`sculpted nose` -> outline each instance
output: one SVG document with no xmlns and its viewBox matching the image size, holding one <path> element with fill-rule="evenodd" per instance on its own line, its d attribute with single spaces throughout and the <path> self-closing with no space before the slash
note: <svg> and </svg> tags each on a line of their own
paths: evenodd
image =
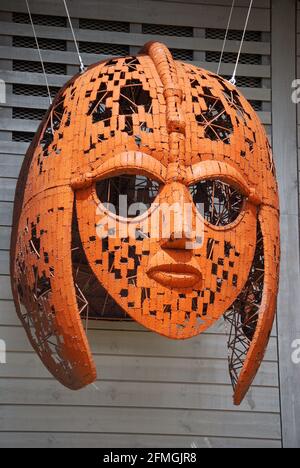
<svg viewBox="0 0 300 468">
<path fill-rule="evenodd" d="M 162 232 L 161 239 L 161 246 L 163 249 L 186 250 L 188 243 L 192 240 L 190 234 L 193 230 L 193 202 L 189 190 L 183 183 L 177 182 L 171 182 L 165 186 L 161 194 L 160 201 L 162 208 L 162 219 L 161 228 Z"/>
</svg>

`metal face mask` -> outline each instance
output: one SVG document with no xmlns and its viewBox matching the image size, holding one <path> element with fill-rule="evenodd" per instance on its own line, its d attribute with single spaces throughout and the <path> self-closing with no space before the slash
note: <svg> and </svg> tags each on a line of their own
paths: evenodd
<svg viewBox="0 0 300 468">
<path fill-rule="evenodd" d="M 58 380 L 69 388 L 78 389 L 92 382 L 97 376 L 80 315 L 90 309 L 100 317 L 107 307 L 125 313 L 149 329 L 173 339 L 188 339 L 203 332 L 222 316 L 230 323 L 229 354 L 230 373 L 235 391 L 234 402 L 240 404 L 261 363 L 273 324 L 278 286 L 279 266 L 279 215 L 277 187 L 273 159 L 265 131 L 253 109 L 235 87 L 217 75 L 174 60 L 166 47 L 158 42 L 146 45 L 137 57 L 115 59 L 92 66 L 83 74 L 77 76 L 62 89 L 39 130 L 28 152 L 21 172 L 15 203 L 11 256 L 11 267 L 13 290 L 17 310 L 32 344 L 46 366 Z"/>
</svg>

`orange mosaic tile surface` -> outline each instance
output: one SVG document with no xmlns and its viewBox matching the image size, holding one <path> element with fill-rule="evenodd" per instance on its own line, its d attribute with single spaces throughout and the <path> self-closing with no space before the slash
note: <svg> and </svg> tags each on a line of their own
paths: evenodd
<svg viewBox="0 0 300 468">
<path fill-rule="evenodd" d="M 219 76 L 191 65 L 174 61 L 168 49 L 159 42 L 146 45 L 137 57 L 117 58 L 94 65 L 84 73 L 73 78 L 60 92 L 40 127 L 24 161 L 16 193 L 11 252 L 11 269 L 13 290 L 17 311 L 34 348 L 50 372 L 63 384 L 72 389 L 78 389 L 96 380 L 96 370 L 81 319 L 89 307 L 94 310 L 114 307 L 151 330 L 172 339 L 188 339 L 203 332 L 223 316 L 229 324 L 229 369 L 235 392 L 233 401 L 239 405 L 253 381 L 266 349 L 275 313 L 279 273 L 279 206 L 274 164 L 266 133 L 256 113 L 236 88 Z M 148 209 L 143 213 L 122 217 L 118 211 L 112 216 L 105 204 L 127 193 L 132 202 L 143 202 Z M 191 206 L 191 231 L 172 216 L 167 220 L 150 207 L 153 202 L 158 207 L 165 205 Z M 114 232 L 99 236 L 108 227 L 104 224 L 110 215 L 114 221 Z M 88 294 L 85 290 L 87 283 L 94 286 Z M 199 219 L 203 228 L 200 235 L 197 229 Z"/>
</svg>

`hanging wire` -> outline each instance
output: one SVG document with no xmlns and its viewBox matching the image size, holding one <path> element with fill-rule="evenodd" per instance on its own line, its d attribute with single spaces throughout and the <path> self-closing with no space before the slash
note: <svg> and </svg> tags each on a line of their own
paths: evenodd
<svg viewBox="0 0 300 468">
<path fill-rule="evenodd" d="M 75 34 L 75 33 L 71 19 L 66 1 L 67 0 L 63 0 L 64 5 L 68 19 L 74 42 L 80 65 L 80 69 L 82 74 L 86 69 L 85 67 L 81 56 L 80 53 L 77 40 Z"/>
<path fill-rule="evenodd" d="M 29 17 L 33 32 L 40 60 L 46 84 L 48 94 L 50 105 L 52 105 L 52 100 L 49 83 L 48 80 L 45 68 L 44 63 L 41 52 L 34 24 L 30 9 L 28 0 L 25 0 L 28 12 Z"/>
<path fill-rule="evenodd" d="M 253 2 L 255 0 L 250 0 L 250 2 L 246 19 L 245 23 L 242 37 L 236 61 L 234 70 L 232 76 L 232 77 L 229 81 L 231 84 L 236 85 L 236 78 L 237 70 L 239 63 L 242 50 L 248 25 L 250 16 L 252 10 Z M 227 40 L 232 18 L 235 5 L 235 0 L 233 0 L 230 12 L 226 31 L 224 39 L 219 63 L 217 73 L 218 74 L 220 73 L 222 62 L 224 55 Z"/>
<path fill-rule="evenodd" d="M 242 48 L 243 46 L 246 33 L 251 12 L 252 11 L 253 1 L 255 0 L 251 0 L 249 6 L 247 15 L 244 28 L 243 34 L 239 50 L 238 54 L 237 59 L 232 77 L 230 81 L 231 84 L 235 85 L 236 83 L 236 78 L 237 70 L 241 54 Z"/>
<path fill-rule="evenodd" d="M 235 0 L 233 0 L 228 21 L 227 27 L 223 43 L 221 54 L 218 67 L 217 74 L 219 75 L 221 69 L 222 63 L 223 58 L 225 50 L 227 39 L 230 27 L 233 13 L 235 5 Z"/>
</svg>

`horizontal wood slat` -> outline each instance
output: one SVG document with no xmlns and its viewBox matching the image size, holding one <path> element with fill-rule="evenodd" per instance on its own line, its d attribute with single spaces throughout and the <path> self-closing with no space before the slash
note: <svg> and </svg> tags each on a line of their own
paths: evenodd
<svg viewBox="0 0 300 468">
<path fill-rule="evenodd" d="M 164 435 L 151 434 L 151 435 L 118 433 L 110 434 L 97 432 L 85 434 L 81 433 L 29 432 L 2 432 L 0 435 L 0 447 L 11 448 L 26 448 L 30 447 L 43 448 L 97 448 L 101 447 L 122 448 L 134 447 L 149 448 L 155 447 L 160 448 L 166 447 L 171 448 L 191 448 L 191 447 L 204 448 L 272 448 L 276 449 L 281 448 L 281 442 L 277 440 L 263 439 L 247 439 L 243 438 L 213 437 L 188 436 Z"/>
<path fill-rule="evenodd" d="M 0 275 L 8 275 L 9 273 L 9 253 L 8 251 L 0 250 Z M 0 313 L 0 319 L 1 317 L 1 311 Z"/>
<path fill-rule="evenodd" d="M 153 333 L 136 322 L 129 320 L 120 321 L 108 320 L 89 320 L 89 329 L 97 330 L 99 329 L 103 330 L 124 331 L 139 331 L 145 333 Z M 0 298 L 0 325 L 9 325 L 20 326 L 20 322 L 15 312 L 14 303 L 11 301 L 2 301 Z M 206 334 L 219 335 L 223 335 L 227 333 L 224 321 L 221 318 L 215 325 L 209 328 L 206 332 Z M 271 336 L 273 337 L 277 337 L 276 322 L 274 325 Z M 6 263 L 8 260 L 9 251 L 5 251 L 7 258 Z M 1 229 L 10 229 L 8 228 L 0 228 L 0 240 L 1 238 Z"/>
<path fill-rule="evenodd" d="M 1 154 L 0 152 L 0 173 L 1 177 L 8 178 L 18 178 L 19 173 L 24 157 L 23 155 L 13 155 Z"/>
<path fill-rule="evenodd" d="M 171 409 L 137 408 L 121 408 L 77 407 L 53 406 L 50 411 L 48 406 L 0 406 L 0 425 L 3 431 L 55 431 L 59 424 L 61 432 L 116 432 L 154 434 L 158 431 L 160 434 L 177 435 L 195 435 L 203 434 L 207 436 L 240 437 L 261 438 L 280 439 L 280 416 L 276 414 L 258 413 L 228 412 Z"/>
<path fill-rule="evenodd" d="M 14 405 L 28 405 L 35 406 L 39 405 L 60 406 L 102 407 L 109 408 L 117 407 L 136 408 L 159 408 L 166 409 L 176 408 L 202 410 L 241 412 L 262 412 L 279 413 L 279 392 L 277 388 L 253 387 L 242 405 L 238 408 L 232 406 L 232 385 L 170 383 L 154 382 L 150 384 L 146 382 L 127 382 L 103 381 L 97 382 L 96 386 L 92 385 L 85 389 L 77 392 L 72 392 L 53 380 L 43 380 L 38 382 L 38 391 L 33 391 L 36 381 L 28 379 L 24 380 L 18 379 L 0 379 L 1 404 Z"/>
<path fill-rule="evenodd" d="M 43 73 L 35 73 L 15 71 L 7 70 L 2 70 L 1 75 L 2 79 L 8 84 L 19 84 L 36 85 L 45 86 L 45 79 Z M 47 74 L 48 80 L 50 86 L 55 86 L 62 87 L 72 76 L 66 75 Z"/>
<path fill-rule="evenodd" d="M 0 249 L 4 250 L 8 250 L 10 247 L 10 242 L 11 228 L 9 227 L 4 226 L 0 226 Z M 2 317 L 2 308 L 1 308 L 0 317 Z"/>
<path fill-rule="evenodd" d="M 163 337 L 154 333 L 141 333 L 138 331 L 133 331 L 128 334 L 121 331 L 89 330 L 88 337 L 93 353 L 98 354 L 132 355 L 147 356 L 182 357 L 183 358 L 216 358 L 221 359 L 227 356 L 227 348 L 225 335 L 222 340 L 219 336 L 204 334 L 186 341 L 167 340 Z M 32 349 L 22 327 L 2 327 L 0 329 L 0 335 L 6 342 L 8 351 L 28 352 Z M 277 357 L 277 347 L 275 338 L 271 338 L 267 352 L 265 357 L 267 361 L 276 361 Z M 8 277 L 0 276 L 0 292 L 1 290 L 1 285 L 8 285 Z"/>
<path fill-rule="evenodd" d="M 12 222 L 13 203 L 11 202 L 1 202 L 0 200 L 0 225 L 3 226 L 11 226 Z M 1 298 L 1 293 L 0 296 Z"/>
<path fill-rule="evenodd" d="M 12 179 L 8 178 L 0 178 L 0 202 L 11 201 L 15 200 L 14 199 L 14 195 L 16 186 L 16 178 Z"/>
<path fill-rule="evenodd" d="M 0 276 L 0 297 L 5 300 L 10 300 L 12 299 L 11 284 L 10 278 L 7 276 Z M 0 207 L 0 215 L 1 213 L 1 205 Z"/>
<path fill-rule="evenodd" d="M 229 384 L 229 374 L 226 356 L 222 359 L 191 358 L 193 359 L 146 356 L 125 356 L 121 355 L 115 356 L 111 354 L 103 355 L 94 355 L 94 359 L 98 372 L 98 383 L 108 380 L 121 381 L 156 382 L 165 382 L 214 384 L 219 385 Z M 49 379 L 50 375 L 35 353 L 31 352 L 7 352 L 7 365 L 0 366 L 0 377 L 4 378 L 35 379 Z M 254 386 L 273 387 L 278 387 L 277 363 L 273 362 L 263 362 L 262 366 L 254 382 Z"/>
</svg>

